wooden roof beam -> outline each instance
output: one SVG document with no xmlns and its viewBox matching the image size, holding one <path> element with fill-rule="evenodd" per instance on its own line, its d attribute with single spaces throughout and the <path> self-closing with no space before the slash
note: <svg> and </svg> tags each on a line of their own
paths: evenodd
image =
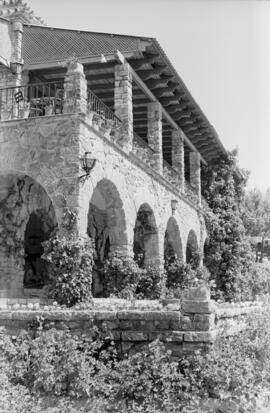
<svg viewBox="0 0 270 413">
<path fill-rule="evenodd" d="M 96 74 L 90 75 L 89 72 L 85 72 L 85 75 L 88 81 L 108 80 L 114 80 L 114 72 L 109 72 L 98 74 Z"/>
<path fill-rule="evenodd" d="M 136 73 L 144 80 L 150 79 L 155 75 L 160 75 L 166 68 L 166 66 L 160 66 L 162 67 L 151 68 L 153 69 L 142 70 L 138 70 Z"/>
<path fill-rule="evenodd" d="M 137 72 L 135 72 L 131 67 L 134 82 L 140 87 L 148 98 L 153 102 L 157 101 L 156 97 L 154 95 L 149 89 L 144 82 L 140 77 Z M 174 130 L 178 130 L 179 126 L 168 113 L 162 105 L 161 104 L 162 113 L 163 117 L 167 120 Z M 207 164 L 205 160 L 196 148 L 189 140 L 184 134 L 184 138 L 186 142 L 186 143 L 191 149 L 192 150 L 199 153 L 201 161 L 205 164 Z M 116 58 L 120 63 L 125 64 L 126 60 L 122 54 L 120 53 L 122 52 L 117 51 L 116 54 Z"/>
<path fill-rule="evenodd" d="M 175 87 L 166 86 L 168 87 L 158 88 L 154 89 L 153 92 L 157 98 L 162 97 L 162 96 L 164 93 L 173 92 L 174 88 Z"/>
<path fill-rule="evenodd" d="M 144 58 L 138 59 L 132 59 L 128 60 L 128 62 L 132 67 L 134 70 L 139 69 L 144 65 L 147 64 L 151 64 L 155 62 L 159 57 L 159 55 L 158 54 L 154 54 L 150 55 L 147 54 Z"/>
</svg>

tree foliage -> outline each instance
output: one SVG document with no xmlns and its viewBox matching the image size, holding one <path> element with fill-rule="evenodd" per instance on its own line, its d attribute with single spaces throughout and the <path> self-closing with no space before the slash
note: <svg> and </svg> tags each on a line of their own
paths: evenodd
<svg viewBox="0 0 270 413">
<path fill-rule="evenodd" d="M 269 235 L 270 231 L 270 198 L 269 189 L 264 195 L 257 187 L 248 191 L 245 195 L 244 201 L 243 220 L 247 235 L 254 237 Z"/>
<path fill-rule="evenodd" d="M 244 191 L 247 175 L 242 171 L 241 178 L 237 164 L 237 153 L 234 151 L 225 156 L 220 157 L 215 163 L 203 168 L 202 190 L 211 210 L 207 215 L 207 226 L 209 237 L 209 241 L 205 247 L 205 264 L 209 270 L 216 285 L 216 298 L 220 295 L 229 301 L 241 297 L 241 292 L 239 291 L 241 280 L 249 270 L 252 260 L 251 250 L 249 244 L 245 238 L 245 231 L 242 219 L 242 214 Z"/>
<path fill-rule="evenodd" d="M 44 249 L 43 257 L 49 264 L 49 275 L 48 296 L 56 300 L 60 304 L 64 304 L 68 306 L 72 306 L 79 302 L 86 301 L 90 299 L 92 295 L 92 273 L 94 262 L 94 250 L 91 239 L 88 240 L 78 237 L 72 233 L 67 237 L 58 234 L 43 243 Z"/>
</svg>

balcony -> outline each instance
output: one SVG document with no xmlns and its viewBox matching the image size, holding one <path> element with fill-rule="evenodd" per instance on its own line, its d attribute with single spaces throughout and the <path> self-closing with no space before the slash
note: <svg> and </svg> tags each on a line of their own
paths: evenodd
<svg viewBox="0 0 270 413">
<path fill-rule="evenodd" d="M 59 81 L 55 82 L 38 83 L 15 87 L 0 89 L 0 120 L 3 121 L 18 119 L 23 119 L 42 116 L 58 115 L 63 113 L 64 107 L 64 81 Z M 98 124 L 113 127 L 118 127 L 121 125 L 121 121 L 91 90 L 88 90 L 87 95 L 87 110 L 94 122 Z M 75 95 L 74 97 L 74 109 L 75 107 Z"/>
<path fill-rule="evenodd" d="M 64 97 L 64 81 L 58 81 L 56 82 L 50 82 L 30 84 L 22 86 L 0 89 L 0 121 L 32 118 L 42 116 L 47 116 L 60 115 L 64 113 L 65 102 Z M 117 144 L 117 130 L 120 131 L 122 122 L 107 105 L 90 90 L 88 88 L 87 95 L 87 114 L 93 127 L 103 130 L 106 137 Z M 146 141 L 133 131 L 133 141 L 132 152 L 150 168 L 155 169 L 155 160 L 158 154 L 150 147 Z M 162 177 L 178 192 L 180 192 L 180 178 L 178 172 L 167 162 L 163 158 L 163 169 L 161 172 Z M 189 182 L 186 181 L 184 195 L 194 205 L 198 205 L 198 198 L 194 189 Z M 69 108 L 73 106 L 69 98 Z M 76 96 L 74 96 L 74 113 L 75 111 L 75 102 Z"/>
</svg>

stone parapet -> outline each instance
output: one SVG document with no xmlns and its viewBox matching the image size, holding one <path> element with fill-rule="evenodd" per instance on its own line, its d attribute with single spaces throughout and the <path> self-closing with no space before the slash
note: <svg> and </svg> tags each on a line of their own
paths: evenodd
<svg viewBox="0 0 270 413">
<path fill-rule="evenodd" d="M 200 287 L 191 289 L 184 295 L 180 311 L 180 301 L 164 305 L 163 301 L 153 300 L 132 301 L 116 299 L 93 299 L 91 309 L 68 309 L 59 307 L 56 303 L 48 302 L 44 299 L 40 300 L 28 298 L 14 299 L 0 299 L 0 327 L 5 327 L 7 332 L 13 335 L 19 333 L 21 329 L 26 329 L 33 335 L 50 328 L 63 329 L 69 329 L 72 334 L 83 334 L 92 336 L 97 326 L 104 337 L 114 339 L 122 354 L 141 350 L 144 346 L 157 339 L 161 340 L 167 349 L 172 351 L 172 356 L 176 357 L 186 352 L 192 352 L 198 350 L 206 351 L 215 341 L 219 333 L 225 329 L 227 335 L 235 335 L 245 328 L 246 315 L 254 311 L 261 312 L 265 306 L 261 303 L 250 303 L 219 305 L 210 300 L 208 289 Z"/>
</svg>

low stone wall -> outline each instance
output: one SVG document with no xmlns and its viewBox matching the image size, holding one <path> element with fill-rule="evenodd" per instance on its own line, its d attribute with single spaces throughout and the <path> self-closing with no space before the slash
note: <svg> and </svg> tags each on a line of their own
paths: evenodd
<svg viewBox="0 0 270 413">
<path fill-rule="evenodd" d="M 158 301 L 152 300 L 131 301 L 116 299 L 93 299 L 90 309 L 82 309 L 78 306 L 72 309 L 62 308 L 55 303 L 38 302 L 34 299 L 10 299 L 0 303 L 0 326 L 4 327 L 9 334 L 16 335 L 22 330 L 30 331 L 34 335 L 49 328 L 64 329 L 69 329 L 72 334 L 78 335 L 83 334 L 92 336 L 98 327 L 104 337 L 113 338 L 122 354 L 138 351 L 144 346 L 158 338 L 165 343 L 167 349 L 172 351 L 172 356 L 178 356 L 185 352 L 191 352 L 197 350 L 207 351 L 214 342 L 218 333 L 225 328 L 228 335 L 235 334 L 245 327 L 245 317 L 252 312 L 261 311 L 266 306 L 263 302 L 232 304 L 218 304 L 211 300 L 209 292 L 206 288 L 195 288 L 190 290 L 185 294 L 182 303 L 178 300 L 164 300 Z"/>
<path fill-rule="evenodd" d="M 226 335 L 234 335 L 238 333 L 245 328 L 247 316 L 253 313 L 261 313 L 269 304 L 263 300 L 262 301 L 250 302 L 232 303 L 228 303 L 216 304 L 215 318 L 218 331 L 224 331 Z"/>
</svg>

